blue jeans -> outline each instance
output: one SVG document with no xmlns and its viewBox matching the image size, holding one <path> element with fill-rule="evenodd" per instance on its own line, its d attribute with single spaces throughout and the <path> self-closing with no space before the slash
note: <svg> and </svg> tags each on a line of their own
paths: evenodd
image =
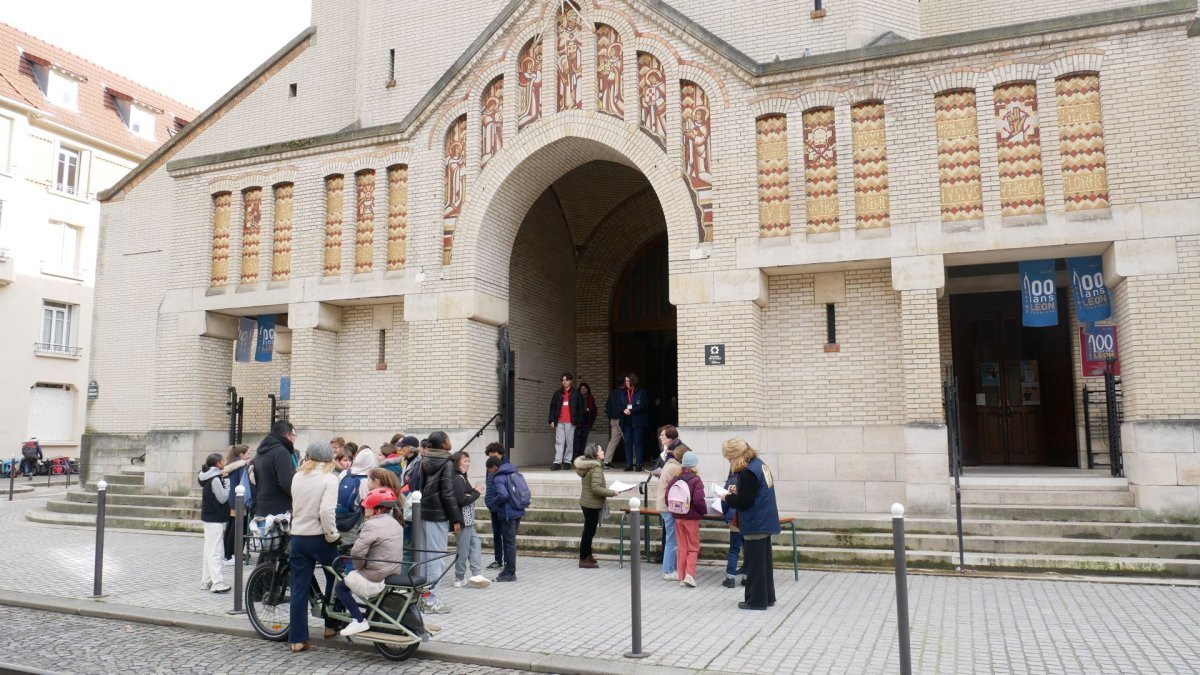
<svg viewBox="0 0 1200 675">
<path fill-rule="evenodd" d="M 643 461 L 643 440 L 646 428 L 634 428 L 622 426 L 622 435 L 626 444 L 626 466 L 642 465 Z"/>
<path fill-rule="evenodd" d="M 665 536 L 664 543 L 662 569 L 663 574 L 669 574 L 677 571 L 677 558 L 678 552 L 676 535 L 675 530 L 675 519 L 672 513 L 664 511 L 661 514 Z"/>
<path fill-rule="evenodd" d="M 729 534 L 729 544 L 728 559 L 726 569 L 726 573 L 727 577 L 733 577 L 737 575 L 738 571 L 738 559 L 743 546 L 743 537 L 740 532 L 736 532 L 731 530 Z"/>
<path fill-rule="evenodd" d="M 331 565 L 338 554 L 335 546 L 326 542 L 322 535 L 291 536 L 289 560 L 291 571 L 290 623 L 288 635 L 289 642 L 294 644 L 307 642 L 309 638 L 309 592 L 316 564 Z M 326 585 L 333 584 L 332 576 L 326 573 Z"/>
</svg>

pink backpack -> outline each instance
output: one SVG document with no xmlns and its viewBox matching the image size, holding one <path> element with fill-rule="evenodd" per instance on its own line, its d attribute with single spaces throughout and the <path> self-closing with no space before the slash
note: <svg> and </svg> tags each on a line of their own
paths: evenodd
<svg viewBox="0 0 1200 675">
<path fill-rule="evenodd" d="M 669 487 L 666 498 L 669 513 L 678 515 L 687 514 L 691 509 L 691 501 L 692 491 L 689 482 L 685 479 L 681 477 L 673 482 Z"/>
</svg>

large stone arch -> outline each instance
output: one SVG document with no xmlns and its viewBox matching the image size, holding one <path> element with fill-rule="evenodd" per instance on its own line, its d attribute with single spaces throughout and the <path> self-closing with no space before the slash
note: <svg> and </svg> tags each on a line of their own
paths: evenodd
<svg viewBox="0 0 1200 675">
<path fill-rule="evenodd" d="M 508 298 L 508 273 L 513 244 L 526 213 L 547 187 L 570 170 L 595 160 L 617 162 L 641 172 L 648 180 L 662 208 L 668 232 L 669 257 L 671 261 L 687 260 L 690 250 L 698 245 L 698 213 L 677 162 L 636 127 L 599 115 L 584 111 L 559 113 L 526 134 L 517 134 L 480 174 L 469 194 L 459 221 L 454 244 L 455 258 L 445 277 L 473 282 L 477 291 Z"/>
</svg>

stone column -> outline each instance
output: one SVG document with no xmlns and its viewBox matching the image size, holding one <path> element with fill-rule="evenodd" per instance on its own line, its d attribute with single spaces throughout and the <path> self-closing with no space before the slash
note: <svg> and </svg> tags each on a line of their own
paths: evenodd
<svg viewBox="0 0 1200 675">
<path fill-rule="evenodd" d="M 297 430 L 296 449 L 302 453 L 307 444 L 315 440 L 328 440 L 334 432 L 334 412 L 338 397 L 337 384 L 341 379 L 337 370 L 337 342 L 342 320 L 342 308 L 324 303 L 311 302 L 289 304 L 288 316 L 291 333 L 291 393 L 289 419 Z"/>
<path fill-rule="evenodd" d="M 224 451 L 227 445 L 228 418 L 225 410 L 226 390 L 231 381 L 234 343 L 237 333 L 237 317 L 202 311 L 159 315 L 153 416 L 146 440 L 146 492 L 153 494 L 187 494 L 194 480 L 195 471 L 207 453 Z"/>
<path fill-rule="evenodd" d="M 901 295 L 901 351 L 905 402 L 904 459 L 908 511 L 921 514 L 939 514 L 949 511 L 951 495 L 949 482 L 947 433 L 942 405 L 939 352 L 938 299 L 945 286 L 944 263 L 940 254 L 892 259 L 893 286 Z"/>
<path fill-rule="evenodd" d="M 1194 236 L 1117 241 L 1104 254 L 1105 283 L 1111 290 L 1117 327 L 1124 410 L 1121 436 L 1125 470 L 1138 505 L 1152 517 L 1194 519 L 1200 516 L 1200 357 L 1195 344 L 1200 325 L 1196 318 L 1200 307 L 1200 242 Z"/>
</svg>

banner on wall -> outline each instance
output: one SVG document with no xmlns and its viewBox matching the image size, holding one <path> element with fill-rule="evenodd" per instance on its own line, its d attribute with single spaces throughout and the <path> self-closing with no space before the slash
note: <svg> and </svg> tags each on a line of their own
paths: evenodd
<svg viewBox="0 0 1200 675">
<path fill-rule="evenodd" d="M 258 318 L 258 337 L 255 355 L 255 361 L 262 362 L 270 362 L 272 359 L 275 336 L 275 326 L 276 320 L 274 315 L 262 316 Z"/>
<path fill-rule="evenodd" d="M 1073 293 L 1079 323 L 1091 324 L 1110 318 L 1111 312 L 1108 290 L 1104 284 L 1102 258 L 1098 256 L 1066 258 L 1072 285 Z"/>
<path fill-rule="evenodd" d="M 1021 281 L 1022 309 L 1022 325 L 1030 327 L 1044 327 L 1057 325 L 1058 315 L 1055 281 L 1055 268 L 1053 259 L 1019 262 L 1019 270 Z"/>
<path fill-rule="evenodd" d="M 279 387 L 279 399 L 282 401 L 286 401 L 290 400 L 290 395 L 291 383 L 290 376 L 285 376 L 280 378 Z"/>
<path fill-rule="evenodd" d="M 251 359 L 251 352 L 254 342 L 254 332 L 257 324 L 255 319 L 247 317 L 240 317 L 238 323 L 238 333 L 235 351 L 235 360 L 238 362 L 249 362 Z"/>
<path fill-rule="evenodd" d="M 1089 329 L 1083 326 L 1079 327 L 1081 367 L 1083 377 L 1100 377 L 1104 375 L 1108 362 L 1113 360 L 1113 371 L 1116 376 L 1120 376 L 1119 349 L 1117 339 L 1117 327 L 1110 325 L 1094 326 Z"/>
</svg>

